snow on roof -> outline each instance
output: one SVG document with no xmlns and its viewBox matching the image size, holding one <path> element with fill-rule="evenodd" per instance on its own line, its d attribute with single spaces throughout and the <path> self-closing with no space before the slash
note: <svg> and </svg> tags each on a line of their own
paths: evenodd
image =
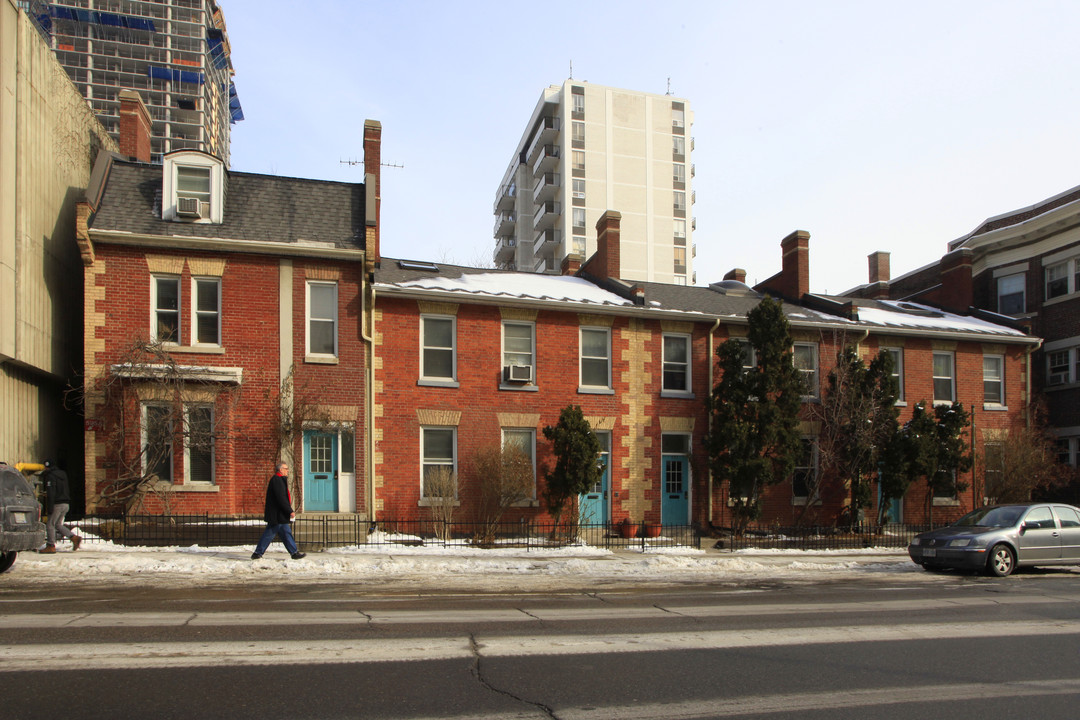
<svg viewBox="0 0 1080 720">
<path fill-rule="evenodd" d="M 466 293 L 478 295 L 573 302 L 587 304 L 630 306 L 634 304 L 581 278 L 566 276 L 554 276 L 529 273 L 480 273 L 463 275 L 457 278 L 437 276 L 395 283 L 386 286 Z"/>
<path fill-rule="evenodd" d="M 1026 337 L 1025 333 L 1005 326 L 996 324 L 973 317 L 949 313 L 927 306 L 909 302 L 884 301 L 879 301 L 879 307 L 858 307 L 858 318 L 862 322 L 891 327 L 904 327 L 1022 337 Z"/>
</svg>

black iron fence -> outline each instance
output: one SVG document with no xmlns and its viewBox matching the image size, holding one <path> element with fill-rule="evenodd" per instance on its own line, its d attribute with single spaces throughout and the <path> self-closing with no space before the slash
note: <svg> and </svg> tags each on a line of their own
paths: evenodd
<svg viewBox="0 0 1080 720">
<path fill-rule="evenodd" d="M 420 520 L 381 520 L 375 523 L 348 515 L 302 515 L 291 526 L 297 542 L 306 549 L 359 546 L 430 546 L 521 549 L 526 551 L 580 545 L 613 549 L 626 548 L 652 549 L 670 547 L 713 548 L 733 551 L 754 549 L 827 550 L 854 550 L 870 548 L 906 548 L 914 535 L 930 527 L 913 525 L 805 526 L 751 525 L 743 532 L 715 531 L 704 535 L 692 526 L 633 524 L 582 524 L 574 526 L 528 521 L 493 523 Z M 261 517 L 249 516 L 127 514 L 123 515 L 90 515 L 74 523 L 86 543 L 109 542 L 127 546 L 255 546 L 265 526 Z"/>
</svg>

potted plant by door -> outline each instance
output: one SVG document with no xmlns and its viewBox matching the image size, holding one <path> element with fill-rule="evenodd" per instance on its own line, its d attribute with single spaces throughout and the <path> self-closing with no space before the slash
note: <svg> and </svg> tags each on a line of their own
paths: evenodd
<svg viewBox="0 0 1080 720">
<path fill-rule="evenodd" d="M 647 538 L 655 538 L 660 536 L 662 529 L 662 524 L 658 523 L 644 522 L 642 528 L 643 536 Z"/>
<path fill-rule="evenodd" d="M 624 518 L 618 525 L 619 531 L 622 538 L 628 539 L 636 537 L 639 530 L 639 526 L 628 518 Z"/>
</svg>

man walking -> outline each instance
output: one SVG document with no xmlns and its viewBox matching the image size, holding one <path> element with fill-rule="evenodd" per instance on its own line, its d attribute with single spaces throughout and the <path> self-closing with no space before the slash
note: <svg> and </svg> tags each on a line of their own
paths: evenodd
<svg viewBox="0 0 1080 720">
<path fill-rule="evenodd" d="M 264 514 L 264 519 L 267 525 L 251 557 L 252 560 L 259 560 L 275 537 L 280 537 L 293 560 L 303 559 L 307 554 L 299 551 L 291 532 L 290 524 L 295 515 L 291 503 L 291 495 L 288 488 L 288 465 L 282 461 L 276 465 L 275 473 L 270 479 L 267 487 Z"/>
<path fill-rule="evenodd" d="M 53 554 L 57 552 L 55 545 L 57 534 L 72 541 L 72 551 L 78 550 L 82 540 L 64 524 L 66 514 L 70 508 L 70 496 L 69 483 L 66 473 L 49 460 L 45 460 L 43 482 L 46 493 L 46 512 L 47 516 L 46 533 L 46 547 L 39 552 L 47 554 Z"/>
</svg>

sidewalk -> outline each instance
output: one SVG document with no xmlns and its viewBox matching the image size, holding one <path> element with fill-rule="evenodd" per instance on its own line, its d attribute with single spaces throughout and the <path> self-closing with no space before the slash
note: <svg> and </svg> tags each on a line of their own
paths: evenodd
<svg viewBox="0 0 1080 720">
<path fill-rule="evenodd" d="M 61 543 L 55 556 L 21 552 L 13 568 L 0 579 L 0 586 L 44 583 L 213 584 L 264 582 L 292 584 L 319 583 L 349 583 L 406 589 L 465 590 L 500 592 L 622 586 L 720 583 L 733 584 L 767 581 L 803 582 L 871 576 L 922 575 L 922 571 L 908 559 L 905 550 L 873 549 L 853 551 L 740 551 L 681 549 L 635 549 L 611 551 L 585 546 L 545 550 L 485 550 L 461 547 L 450 548 L 366 546 L 309 553 L 305 559 L 294 562 L 279 543 L 274 543 L 262 559 L 251 561 L 251 547 L 130 548 L 101 543 L 84 543 L 79 552 L 71 552 L 69 543 Z"/>
</svg>

